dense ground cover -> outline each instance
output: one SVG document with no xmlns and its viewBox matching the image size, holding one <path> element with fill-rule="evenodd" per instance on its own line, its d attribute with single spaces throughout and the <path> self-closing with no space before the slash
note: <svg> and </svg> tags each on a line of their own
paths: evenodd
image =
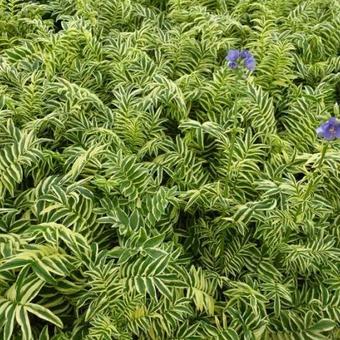
<svg viewBox="0 0 340 340">
<path fill-rule="evenodd" d="M 0 6 L 0 334 L 5 339 L 123 339 L 337 339 L 340 316 L 339 230 L 340 222 L 340 140 L 327 141 L 317 137 L 316 128 L 332 116 L 338 116 L 339 84 L 339 3 L 335 0 L 68 0 L 37 1 L 1 0 Z M 252 72 L 241 66 L 232 69 L 225 59 L 228 50 L 245 48 L 255 56 L 256 68 Z"/>
</svg>

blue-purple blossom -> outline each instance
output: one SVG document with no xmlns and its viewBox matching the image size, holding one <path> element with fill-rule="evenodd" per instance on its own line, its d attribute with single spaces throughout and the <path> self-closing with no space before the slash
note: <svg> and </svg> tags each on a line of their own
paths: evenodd
<svg viewBox="0 0 340 340">
<path fill-rule="evenodd" d="M 238 63 L 234 61 L 230 61 L 229 60 L 228 65 L 231 69 L 236 69 L 238 67 Z"/>
<path fill-rule="evenodd" d="M 254 71 L 256 66 L 256 62 L 254 58 L 254 57 L 251 56 L 251 57 L 246 58 L 244 62 L 245 67 L 250 71 Z"/>
<path fill-rule="evenodd" d="M 228 55 L 227 54 L 226 59 L 230 62 L 236 62 L 238 58 L 239 60 L 240 55 L 240 51 L 238 50 L 229 50 Z"/>
<path fill-rule="evenodd" d="M 237 50 L 231 49 L 233 50 L 229 50 L 226 59 L 228 62 L 228 66 L 232 69 L 236 69 L 241 61 L 243 61 L 244 66 L 250 71 L 254 71 L 256 66 L 256 62 L 254 56 L 247 50 Z"/>
<path fill-rule="evenodd" d="M 337 138 L 340 138 L 340 122 L 334 117 L 333 117 L 316 129 L 316 131 L 319 137 L 323 137 L 327 140 L 333 140 Z"/>
<path fill-rule="evenodd" d="M 253 59 L 253 55 L 247 50 L 242 50 L 240 53 L 240 57 L 244 59 L 245 59 L 252 57 Z"/>
</svg>

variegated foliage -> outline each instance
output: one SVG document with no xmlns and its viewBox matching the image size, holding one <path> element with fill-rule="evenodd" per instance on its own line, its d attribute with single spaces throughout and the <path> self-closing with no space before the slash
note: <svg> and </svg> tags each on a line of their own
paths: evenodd
<svg viewBox="0 0 340 340">
<path fill-rule="evenodd" d="M 339 86 L 340 6 L 337 0 L 19 0 L 0 0 L 0 334 L 4 340 L 19 339 L 60 340 L 157 339 L 161 340 L 230 339 L 339 339 L 340 301 L 339 245 L 340 241 L 340 142 L 335 140 L 326 149 L 314 129 L 331 115 L 338 115 Z M 224 58 L 229 48 L 248 48 L 257 57 L 256 71 L 243 77 L 227 67 Z"/>
</svg>

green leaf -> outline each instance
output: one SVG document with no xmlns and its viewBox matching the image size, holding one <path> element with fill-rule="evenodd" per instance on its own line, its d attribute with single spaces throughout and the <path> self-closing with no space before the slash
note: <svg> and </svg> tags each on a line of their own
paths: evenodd
<svg viewBox="0 0 340 340">
<path fill-rule="evenodd" d="M 50 339 L 48 331 L 48 326 L 45 326 L 42 330 L 39 336 L 39 340 L 48 340 Z"/>
<path fill-rule="evenodd" d="M 26 303 L 31 301 L 37 296 L 44 285 L 45 282 L 39 278 L 33 278 L 29 277 L 30 280 L 24 284 L 18 292 L 17 295 L 18 301 L 23 304 L 27 304 Z M 18 289 L 20 288 L 19 286 Z"/>
<path fill-rule="evenodd" d="M 60 318 L 58 317 L 45 307 L 35 304 L 31 303 L 27 303 L 25 306 L 26 310 L 33 314 L 42 319 L 50 322 L 60 328 L 63 328 L 63 324 Z"/>
<path fill-rule="evenodd" d="M 332 320 L 328 319 L 322 319 L 316 323 L 311 327 L 308 328 L 308 331 L 313 332 L 319 333 L 326 332 L 330 331 L 336 327 L 336 323 Z"/>
<path fill-rule="evenodd" d="M 164 239 L 164 235 L 162 234 L 160 234 L 150 238 L 143 243 L 142 248 L 156 248 L 160 246 Z"/>
<path fill-rule="evenodd" d="M 5 262 L 4 264 L 0 265 L 0 272 L 3 271 L 13 270 L 19 268 L 20 268 L 28 264 L 28 263 L 32 263 L 30 259 L 26 259 L 14 258 Z"/>
<path fill-rule="evenodd" d="M 47 282 L 51 284 L 56 284 L 56 280 L 52 277 L 44 264 L 38 259 L 36 259 L 32 264 L 32 268 L 38 277 Z"/>
<path fill-rule="evenodd" d="M 28 314 L 24 306 L 20 305 L 18 305 L 16 311 L 16 319 L 21 328 L 24 340 L 30 340 L 32 339 L 32 335 L 30 322 L 28 316 Z"/>
<path fill-rule="evenodd" d="M 3 335 L 3 339 L 6 340 L 11 339 L 14 328 L 15 314 L 16 310 L 16 306 L 15 304 L 12 304 L 6 309 L 5 314 L 5 325 Z"/>
</svg>

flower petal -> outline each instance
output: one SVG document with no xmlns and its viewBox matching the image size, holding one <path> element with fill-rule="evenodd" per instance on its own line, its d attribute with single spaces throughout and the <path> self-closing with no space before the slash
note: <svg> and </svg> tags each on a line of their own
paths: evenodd
<svg viewBox="0 0 340 340">
<path fill-rule="evenodd" d="M 252 54 L 247 50 L 242 50 L 240 53 L 240 57 L 244 59 L 253 58 L 254 58 Z"/>
<path fill-rule="evenodd" d="M 234 69 L 236 69 L 238 67 L 238 63 L 233 61 L 232 61 L 228 62 L 228 64 L 229 68 Z"/>
<path fill-rule="evenodd" d="M 226 57 L 227 60 L 231 62 L 236 62 L 239 57 L 240 57 L 240 54 L 239 50 L 229 50 L 228 55 Z"/>
<path fill-rule="evenodd" d="M 246 68 L 250 71 L 254 71 L 256 67 L 256 62 L 254 58 L 252 57 L 248 57 L 250 58 L 245 59 L 244 64 Z"/>
<path fill-rule="evenodd" d="M 340 122 L 337 121 L 336 117 L 331 117 L 331 118 L 319 127 L 316 130 L 317 133 L 319 137 L 323 137 L 327 140 L 333 140 L 337 138 L 340 138 Z"/>
<path fill-rule="evenodd" d="M 335 134 L 336 138 L 340 138 L 340 123 L 338 123 L 337 125 L 336 123 L 335 130 Z"/>
<path fill-rule="evenodd" d="M 337 123 L 336 117 L 332 117 L 324 124 L 328 124 L 326 123 L 333 125 Z"/>
<path fill-rule="evenodd" d="M 328 129 L 326 130 L 325 130 L 323 134 L 323 138 L 325 138 L 327 140 L 331 140 L 335 139 L 335 135 L 334 132 L 333 132 Z"/>
<path fill-rule="evenodd" d="M 317 128 L 316 131 L 316 132 L 319 137 L 323 137 L 324 131 L 324 130 L 323 126 L 321 126 Z"/>
</svg>

